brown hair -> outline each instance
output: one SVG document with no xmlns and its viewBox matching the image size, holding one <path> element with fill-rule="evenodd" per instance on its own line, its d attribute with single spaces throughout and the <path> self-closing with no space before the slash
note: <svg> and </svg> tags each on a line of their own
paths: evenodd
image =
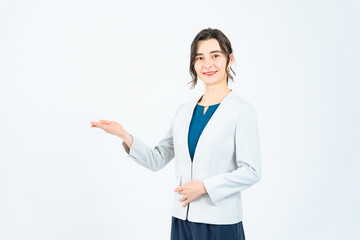
<svg viewBox="0 0 360 240">
<path fill-rule="evenodd" d="M 221 31 L 217 29 L 208 28 L 200 31 L 195 37 L 191 45 L 190 67 L 190 74 L 192 77 L 192 79 L 188 84 L 192 83 L 191 89 L 195 87 L 197 83 L 197 74 L 194 67 L 195 57 L 196 52 L 198 47 L 198 42 L 202 40 L 216 39 L 217 40 L 222 51 L 226 56 L 227 57 L 226 68 L 227 69 L 229 61 L 230 61 L 230 55 L 233 51 L 232 50 L 231 44 L 228 38 Z M 230 68 L 227 72 L 226 70 L 227 75 L 227 79 L 226 80 L 228 84 L 229 77 L 233 82 L 233 77 L 230 73 L 230 69 L 234 74 L 235 75 L 236 75 L 232 68 L 230 66 Z"/>
</svg>

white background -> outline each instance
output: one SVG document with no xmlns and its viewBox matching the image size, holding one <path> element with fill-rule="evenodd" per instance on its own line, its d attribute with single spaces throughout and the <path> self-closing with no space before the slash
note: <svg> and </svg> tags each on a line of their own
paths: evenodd
<svg viewBox="0 0 360 240">
<path fill-rule="evenodd" d="M 174 168 L 173 162 L 156 173 L 142 167 L 128 157 L 121 144 L 122 140 L 99 129 L 90 127 L 90 122 L 103 119 L 116 121 L 153 148 L 165 134 L 179 104 L 202 96 L 203 86 L 201 79 L 195 89 L 189 90 L 189 70 L 190 44 L 197 33 L 207 27 L 220 29 L 231 41 L 235 56 L 235 83 L 230 82 L 230 89 L 253 104 L 258 114 L 262 159 L 263 177 L 260 182 L 243 192 L 244 227 L 247 240 L 360 239 L 360 179 L 358 174 L 360 167 L 359 87 L 360 73 L 360 1 L 327 0 L 277 1 L 63 1 L 28 1 L 0 0 L 0 240 L 41 239 L 169 239 L 170 234 Z"/>
</svg>

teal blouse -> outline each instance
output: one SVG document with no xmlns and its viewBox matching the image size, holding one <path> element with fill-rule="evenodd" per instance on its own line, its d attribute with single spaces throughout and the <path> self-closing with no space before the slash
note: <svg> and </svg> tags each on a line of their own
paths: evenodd
<svg viewBox="0 0 360 240">
<path fill-rule="evenodd" d="M 194 160 L 193 159 L 197 143 L 200 136 L 203 130 L 210 119 L 220 104 L 219 102 L 218 104 L 210 105 L 206 111 L 204 115 L 203 114 L 204 110 L 204 106 L 197 104 L 195 108 L 194 109 L 192 118 L 190 124 L 189 128 L 188 141 L 188 146 L 191 159 L 192 162 Z"/>
</svg>

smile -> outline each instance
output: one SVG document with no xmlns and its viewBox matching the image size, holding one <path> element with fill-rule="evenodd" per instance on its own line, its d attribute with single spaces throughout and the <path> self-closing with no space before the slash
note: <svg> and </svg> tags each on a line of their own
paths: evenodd
<svg viewBox="0 0 360 240">
<path fill-rule="evenodd" d="M 213 71 L 215 72 L 210 72 L 204 73 L 204 75 L 209 76 L 215 75 L 214 74 L 218 71 Z"/>
</svg>

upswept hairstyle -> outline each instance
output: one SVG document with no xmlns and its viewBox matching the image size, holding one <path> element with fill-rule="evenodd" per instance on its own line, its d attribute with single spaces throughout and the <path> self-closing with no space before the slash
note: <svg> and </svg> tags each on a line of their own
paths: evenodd
<svg viewBox="0 0 360 240">
<path fill-rule="evenodd" d="M 198 46 L 198 42 L 202 40 L 216 39 L 218 42 L 222 52 L 224 52 L 224 53 L 227 58 L 226 67 L 225 69 L 228 69 L 228 65 L 230 60 L 230 55 L 233 51 L 229 40 L 224 34 L 224 33 L 217 29 L 208 28 L 200 31 L 195 37 L 191 45 L 190 67 L 190 75 L 192 76 L 192 80 L 187 84 L 192 84 L 191 89 L 195 87 L 197 83 L 197 74 L 194 67 L 195 57 L 195 55 L 197 51 Z M 226 71 L 227 75 L 227 79 L 226 80 L 228 85 L 228 81 L 229 77 L 234 83 L 233 77 L 230 73 L 231 70 L 236 76 L 236 74 L 230 66 L 229 70 Z"/>
</svg>

